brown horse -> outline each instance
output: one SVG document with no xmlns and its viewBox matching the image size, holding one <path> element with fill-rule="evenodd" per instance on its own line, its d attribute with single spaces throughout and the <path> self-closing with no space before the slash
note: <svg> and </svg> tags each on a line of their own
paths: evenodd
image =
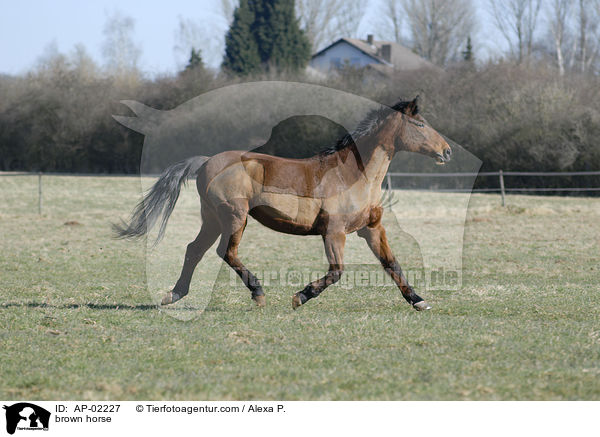
<svg viewBox="0 0 600 437">
<path fill-rule="evenodd" d="M 130 223 L 115 227 L 120 237 L 140 237 L 147 233 L 162 214 L 162 220 L 158 239 L 162 237 L 169 217 L 177 200 L 181 186 L 189 176 L 197 175 L 197 187 L 201 200 L 202 227 L 196 239 L 188 245 L 181 274 L 174 288 L 163 297 L 162 305 L 172 304 L 188 294 L 194 269 L 205 253 L 221 235 L 217 253 L 239 276 L 252 293 L 252 298 L 258 306 L 265 306 L 265 296 L 259 280 L 243 265 L 238 256 L 238 249 L 249 215 L 271 229 L 288 234 L 322 236 L 329 265 L 327 274 L 293 295 L 292 306 L 296 309 L 340 279 L 343 271 L 343 257 L 346 234 L 358 232 L 396 283 L 405 299 L 418 311 L 431 308 L 410 286 L 390 248 L 382 222 L 381 186 L 391 160 L 397 151 L 403 150 L 431 156 L 441 165 L 451 158 L 451 147 L 419 114 L 416 98 L 408 102 L 400 102 L 392 107 L 374 111 L 367 116 L 352 135 L 348 134 L 334 146 L 313 157 L 305 159 L 290 159 L 243 151 L 227 151 L 211 157 L 195 157 L 173 165 L 166 170 L 133 212 Z"/>
</svg>

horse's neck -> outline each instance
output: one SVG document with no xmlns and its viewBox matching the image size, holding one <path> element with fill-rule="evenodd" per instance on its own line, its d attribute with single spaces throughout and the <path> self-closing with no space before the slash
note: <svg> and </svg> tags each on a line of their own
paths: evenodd
<svg viewBox="0 0 600 437">
<path fill-rule="evenodd" d="M 358 184 L 364 184 L 366 189 L 380 188 L 394 154 L 393 138 L 395 130 L 395 123 L 390 123 L 389 125 L 382 128 L 374 135 L 368 135 L 358 139 L 355 146 L 351 146 L 341 150 L 330 156 L 326 165 L 329 169 L 336 168 L 337 173 L 341 179 L 348 186 Z"/>
<path fill-rule="evenodd" d="M 357 142 L 356 146 L 345 148 L 327 157 L 325 166 L 328 171 L 336 167 L 338 172 L 348 184 L 354 184 L 358 178 L 366 183 L 373 184 L 381 183 L 386 173 L 391 161 L 391 154 L 389 149 L 379 144 L 373 139 L 367 139 Z"/>
<path fill-rule="evenodd" d="M 392 156 L 392 152 L 389 147 L 387 147 L 380 143 L 378 138 L 366 138 L 362 141 L 357 146 L 363 165 L 365 178 L 370 185 L 376 185 L 380 186 L 386 174 L 390 164 Z"/>
</svg>

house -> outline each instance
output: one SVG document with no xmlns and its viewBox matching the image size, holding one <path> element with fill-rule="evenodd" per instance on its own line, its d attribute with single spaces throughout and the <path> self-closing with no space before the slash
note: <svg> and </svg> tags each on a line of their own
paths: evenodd
<svg viewBox="0 0 600 437">
<path fill-rule="evenodd" d="M 341 38 L 313 55 L 309 64 L 310 68 L 323 74 L 342 67 L 347 66 L 358 68 L 368 68 L 385 75 L 395 70 L 405 70 L 433 69 L 440 70 L 437 66 L 416 54 L 406 47 L 394 42 L 374 40 L 373 35 L 368 35 L 366 40 L 350 38 Z"/>
</svg>

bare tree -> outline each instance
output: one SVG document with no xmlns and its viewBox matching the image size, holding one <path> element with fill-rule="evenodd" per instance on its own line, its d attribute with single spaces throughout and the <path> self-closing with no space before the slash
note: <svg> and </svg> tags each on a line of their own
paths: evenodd
<svg viewBox="0 0 600 437">
<path fill-rule="evenodd" d="M 336 29 L 335 36 L 342 37 L 358 37 L 358 31 L 368 6 L 368 2 L 364 0 L 344 0 L 341 4 L 336 15 L 335 23 Z"/>
<path fill-rule="evenodd" d="M 475 31 L 474 8 L 471 0 L 402 0 L 403 8 L 407 18 L 415 50 L 422 56 L 436 64 L 443 65 L 458 55 L 461 47 L 467 40 L 468 36 Z"/>
<path fill-rule="evenodd" d="M 197 21 L 179 16 L 179 21 L 178 26 L 174 33 L 174 37 L 175 43 L 173 48 L 174 54 L 178 67 L 180 68 L 187 64 L 190 58 L 192 49 L 201 50 L 205 63 L 211 66 L 216 66 L 221 62 L 224 49 L 224 39 L 221 31 L 217 30 L 217 24 L 210 24 L 202 25 Z"/>
<path fill-rule="evenodd" d="M 296 0 L 296 15 L 299 17 L 301 26 L 304 30 L 312 44 L 313 49 L 317 49 L 341 37 L 358 37 L 358 31 L 368 6 L 368 0 Z"/>
<path fill-rule="evenodd" d="M 300 20 L 301 27 L 303 28 L 312 45 L 313 49 L 318 49 L 323 45 L 330 42 L 335 37 L 337 32 L 335 20 L 339 10 L 343 7 L 344 0 L 296 0 L 296 13 Z"/>
<path fill-rule="evenodd" d="M 577 43 L 577 52 L 576 56 L 579 66 L 580 72 L 584 73 L 590 69 L 597 60 L 600 49 L 600 27 L 598 22 L 600 19 L 600 0 L 578 0 L 577 23 L 577 30 L 578 34 Z"/>
<path fill-rule="evenodd" d="M 590 30 L 592 35 L 591 41 L 589 45 L 590 49 L 590 54 L 588 57 L 586 70 L 591 70 L 591 67 L 596 66 L 595 72 L 598 72 L 598 64 L 600 52 L 600 0 L 592 0 L 591 5 L 591 11 L 592 17 L 591 22 L 593 23 Z"/>
<path fill-rule="evenodd" d="M 178 20 L 178 26 L 174 33 L 175 44 L 173 48 L 177 63 L 181 66 L 184 65 L 190 55 L 192 49 L 202 48 L 203 37 L 201 28 L 196 22 L 190 19 L 186 19 L 179 15 Z"/>
<path fill-rule="evenodd" d="M 131 17 L 124 16 L 118 10 L 110 16 L 108 16 L 103 31 L 105 39 L 102 50 L 108 69 L 118 75 L 137 70 L 139 60 L 141 53 L 141 48 L 133 41 L 133 35 L 135 26 L 134 21 Z"/>
<path fill-rule="evenodd" d="M 542 2 L 539 0 L 520 0 L 525 1 L 527 5 L 526 9 L 525 20 L 525 38 L 527 50 L 527 56 L 529 57 L 532 53 L 534 38 L 534 34 L 537 26 L 537 22 Z"/>
<path fill-rule="evenodd" d="M 379 17 L 375 24 L 377 36 L 385 40 L 392 40 L 398 43 L 402 43 L 402 28 L 404 13 L 401 0 L 381 0 L 381 9 L 382 13 Z"/>
<path fill-rule="evenodd" d="M 490 10 L 496 26 L 503 35 L 507 41 L 513 54 L 516 54 L 518 62 L 522 62 L 525 57 L 529 57 L 532 53 L 535 31 L 537 26 L 539 13 L 541 6 L 541 0 L 489 0 Z"/>
<path fill-rule="evenodd" d="M 565 58 L 563 52 L 563 47 L 568 27 L 568 22 L 572 11 L 571 11 L 573 0 L 552 0 L 548 10 L 548 18 L 550 30 L 552 34 L 557 64 L 559 71 L 559 75 L 563 76 L 565 72 Z"/>
<path fill-rule="evenodd" d="M 69 58 L 70 62 L 81 81 L 95 79 L 98 75 L 98 69 L 93 59 L 82 44 L 77 44 L 74 48 Z"/>
</svg>

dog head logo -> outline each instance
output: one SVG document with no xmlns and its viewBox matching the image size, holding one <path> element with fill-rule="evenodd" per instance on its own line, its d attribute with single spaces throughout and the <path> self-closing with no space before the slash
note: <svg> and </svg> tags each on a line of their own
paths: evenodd
<svg viewBox="0 0 600 437">
<path fill-rule="evenodd" d="M 14 434 L 17 429 L 22 430 L 47 430 L 49 426 L 50 412 L 34 404 L 28 403 L 19 403 L 7 406 L 2 407 L 6 410 L 6 429 L 9 434 Z"/>
</svg>

